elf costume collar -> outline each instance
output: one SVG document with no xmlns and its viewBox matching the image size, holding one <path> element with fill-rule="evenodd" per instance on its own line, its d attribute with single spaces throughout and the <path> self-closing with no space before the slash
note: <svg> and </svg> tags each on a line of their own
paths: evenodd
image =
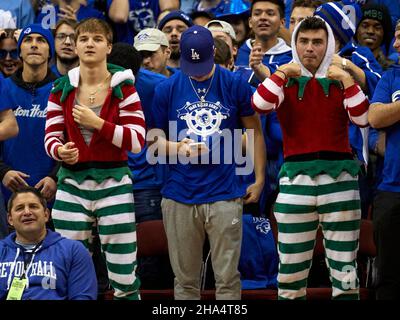
<svg viewBox="0 0 400 320">
<path fill-rule="evenodd" d="M 121 100 L 123 99 L 123 95 L 121 87 L 125 84 L 134 85 L 135 77 L 130 69 L 125 69 L 119 66 L 111 64 L 107 64 L 107 69 L 112 75 L 111 82 L 112 94 L 116 97 Z M 79 84 L 80 68 L 76 67 L 68 72 L 68 74 L 56 80 L 53 87 L 52 92 L 53 94 L 62 91 L 60 102 L 64 102 L 70 92 L 77 88 Z"/>
</svg>

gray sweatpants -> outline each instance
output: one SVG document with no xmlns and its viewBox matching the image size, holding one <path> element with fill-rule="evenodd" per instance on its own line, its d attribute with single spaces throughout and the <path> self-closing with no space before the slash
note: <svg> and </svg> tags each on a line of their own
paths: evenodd
<svg viewBox="0 0 400 320">
<path fill-rule="evenodd" d="M 207 233 L 210 243 L 212 264 L 216 283 L 216 300 L 240 300 L 241 294 L 240 274 L 238 270 L 242 237 L 242 217 L 243 203 L 241 198 L 225 201 L 195 205 L 184 204 L 170 199 L 163 198 L 161 205 L 163 214 L 163 220 L 168 241 L 169 254 L 172 268 L 175 275 L 174 295 L 176 300 L 185 300 L 189 299 L 196 300 L 200 299 L 200 280 L 204 240 Z"/>
</svg>

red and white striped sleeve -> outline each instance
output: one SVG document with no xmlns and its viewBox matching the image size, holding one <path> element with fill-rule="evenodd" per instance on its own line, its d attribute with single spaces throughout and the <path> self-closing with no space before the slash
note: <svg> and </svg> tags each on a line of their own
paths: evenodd
<svg viewBox="0 0 400 320">
<path fill-rule="evenodd" d="M 46 153 L 52 158 L 59 161 L 63 161 L 58 155 L 57 148 L 64 145 L 64 117 L 62 107 L 57 96 L 58 95 L 51 94 L 50 95 L 47 107 L 47 112 L 45 130 L 45 138 L 44 140 Z"/>
<path fill-rule="evenodd" d="M 123 91 L 124 99 L 119 104 L 119 110 L 120 124 L 116 124 L 106 121 L 100 131 L 100 134 L 114 145 L 124 150 L 128 150 L 134 153 L 139 153 L 145 145 L 145 123 L 144 114 L 141 107 L 140 99 L 138 94 L 133 86 L 124 86 Z"/>
<path fill-rule="evenodd" d="M 343 103 L 345 108 L 348 113 L 350 120 L 356 125 L 360 127 L 365 127 L 369 125 L 368 120 L 368 116 L 369 102 L 367 98 L 358 85 L 354 84 L 344 90 L 344 96 L 345 98 Z"/>
<path fill-rule="evenodd" d="M 259 113 L 268 113 L 278 108 L 284 99 L 284 95 L 283 86 L 285 84 L 285 80 L 274 74 L 269 77 L 270 78 L 265 79 L 263 83 L 259 85 L 256 91 L 253 95 L 251 101 L 253 109 Z"/>
</svg>

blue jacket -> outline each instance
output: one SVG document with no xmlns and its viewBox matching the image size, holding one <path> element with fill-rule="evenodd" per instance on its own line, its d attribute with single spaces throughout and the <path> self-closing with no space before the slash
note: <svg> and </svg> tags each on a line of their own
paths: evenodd
<svg viewBox="0 0 400 320">
<path fill-rule="evenodd" d="M 87 250 L 80 242 L 64 238 L 58 233 L 47 230 L 47 234 L 42 244 L 31 258 L 27 259 L 28 267 L 32 259 L 32 263 L 27 273 L 28 284 L 24 291 L 22 298 L 24 300 L 95 300 L 97 297 L 97 281 L 94 266 L 91 258 Z M 15 243 L 16 233 L 14 232 L 5 239 L 0 241 L 0 300 L 5 300 L 7 296 L 9 287 L 14 277 L 23 275 L 24 263 L 25 249 Z"/>
<path fill-rule="evenodd" d="M 353 43 L 350 42 L 339 51 L 339 55 L 348 59 L 364 71 L 366 78 L 367 90 L 366 94 L 371 100 L 375 89 L 383 71 L 380 65 L 376 60 L 369 48 L 361 46 L 357 46 Z M 349 129 L 349 138 L 351 146 L 360 161 L 367 163 L 368 159 L 368 132 L 366 128 L 361 129 L 350 122 Z"/>
<path fill-rule="evenodd" d="M 262 63 L 269 68 L 271 74 L 275 72 L 277 68 L 281 65 L 288 63 L 292 60 L 292 51 L 290 47 L 280 38 L 278 38 L 278 43 L 273 47 L 266 52 L 263 59 Z M 251 50 L 251 41 L 249 38 L 239 49 L 235 64 L 239 70 L 243 67 L 249 67 L 249 58 Z M 257 87 L 260 82 L 255 76 L 252 70 L 249 74 L 248 70 L 246 75 L 243 74 L 242 77 L 249 77 L 246 79 L 252 86 Z"/>
<path fill-rule="evenodd" d="M 1 109 L 9 108 L 14 110 L 19 129 L 19 134 L 15 137 L 7 140 L 3 142 L 2 155 L 4 164 L 0 164 L 0 182 L 9 170 L 16 170 L 21 171 L 31 176 L 26 180 L 29 185 L 33 186 L 43 178 L 47 176 L 51 177 L 56 181 L 57 166 L 55 161 L 46 155 L 44 146 L 45 126 L 46 119 L 48 98 L 54 81 L 56 79 L 55 75 L 49 72 L 45 79 L 33 86 L 24 82 L 21 75 L 21 70 L 11 77 L 4 80 L 2 84 L 2 98 L 0 101 Z M 3 192 L 6 202 L 10 195 L 9 190 L 3 187 Z"/>
<path fill-rule="evenodd" d="M 263 63 L 270 69 L 271 73 L 275 72 L 277 67 L 283 64 L 289 63 L 292 59 L 292 51 L 290 47 L 280 38 L 278 38 L 278 43 L 273 47 L 266 52 L 263 59 Z M 249 58 L 251 50 L 251 39 L 247 39 L 243 45 L 239 48 L 237 57 L 235 63 L 236 66 L 249 66 Z"/>
</svg>

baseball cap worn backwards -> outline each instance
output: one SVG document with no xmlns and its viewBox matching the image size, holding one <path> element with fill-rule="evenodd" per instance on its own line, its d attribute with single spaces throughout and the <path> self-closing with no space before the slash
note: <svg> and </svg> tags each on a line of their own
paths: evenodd
<svg viewBox="0 0 400 320">
<path fill-rule="evenodd" d="M 162 46 L 169 46 L 168 40 L 165 34 L 161 31 L 157 29 L 153 28 L 148 28 L 143 30 L 142 30 L 135 36 L 134 41 L 134 46 L 136 50 L 141 51 L 156 51 Z"/>
<path fill-rule="evenodd" d="M 188 76 L 203 76 L 211 72 L 214 64 L 214 41 L 211 33 L 207 28 L 196 25 L 189 28 L 184 32 L 182 34 L 180 42 L 180 48 L 181 52 L 180 65 L 181 71 Z"/>
</svg>

